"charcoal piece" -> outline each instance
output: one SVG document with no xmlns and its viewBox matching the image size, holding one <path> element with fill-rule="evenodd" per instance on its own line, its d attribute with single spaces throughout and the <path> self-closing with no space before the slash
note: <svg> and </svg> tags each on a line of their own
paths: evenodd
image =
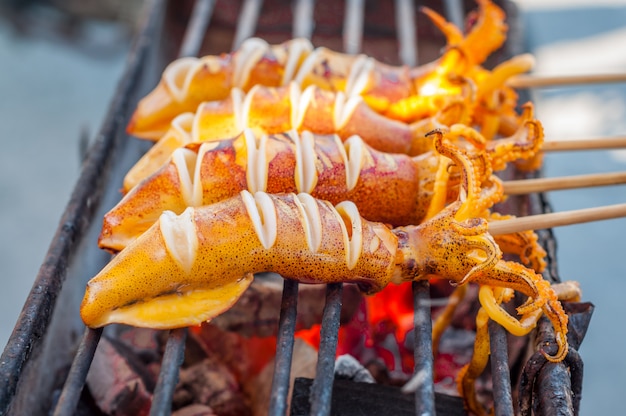
<svg viewBox="0 0 626 416">
<path fill-rule="evenodd" d="M 87 384 L 97 406 L 103 413 L 119 416 L 148 414 L 152 397 L 142 378 L 129 362 L 124 350 L 104 337 L 100 341 L 87 377 Z"/>
<path fill-rule="evenodd" d="M 219 416 L 210 407 L 203 405 L 198 404 L 194 404 L 182 408 L 172 413 L 172 416 Z"/>
<path fill-rule="evenodd" d="M 211 322 L 224 330 L 237 332 L 246 336 L 258 336 L 263 337 L 275 335 L 277 330 L 282 296 L 283 280 L 277 273 L 261 273 L 256 275 L 252 284 L 232 308 L 219 316 L 215 317 Z M 296 325 L 297 329 L 307 329 L 316 324 L 321 323 L 322 313 L 325 303 L 325 285 L 299 284 L 298 312 Z M 341 322 L 347 322 L 357 310 L 362 298 L 361 293 L 356 285 L 346 284 L 343 288 Z"/>
<path fill-rule="evenodd" d="M 228 367 L 216 360 L 209 357 L 190 367 L 182 369 L 180 373 L 180 381 L 174 394 L 173 401 L 173 408 L 178 409 L 193 404 L 200 404 L 210 407 L 216 413 L 223 416 L 245 416 L 251 414 L 245 397 L 235 376 Z"/>
<path fill-rule="evenodd" d="M 415 416 L 415 396 L 411 394 L 405 394 L 397 387 L 366 383 L 360 383 L 347 380 L 334 380 L 331 410 L 331 415 L 354 416 L 374 415 Z M 313 380 L 304 378 L 296 378 L 291 404 L 291 416 L 304 416 L 309 415 L 310 408 L 309 397 L 310 390 Z M 435 402 L 437 414 L 449 416 L 466 416 L 461 398 L 435 393 Z"/>
</svg>

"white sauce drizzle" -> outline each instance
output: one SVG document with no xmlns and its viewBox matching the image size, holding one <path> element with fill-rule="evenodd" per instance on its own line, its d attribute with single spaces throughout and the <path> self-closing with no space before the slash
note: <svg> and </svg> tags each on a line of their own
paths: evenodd
<svg viewBox="0 0 626 416">
<path fill-rule="evenodd" d="M 166 86 L 176 101 L 180 102 L 184 101 L 193 76 L 201 66 L 199 59 L 194 57 L 185 57 L 177 60 L 168 65 L 163 74 L 163 80 Z"/>
<path fill-rule="evenodd" d="M 204 142 L 198 150 L 197 156 L 197 160 L 195 164 L 195 169 L 193 177 L 193 186 L 192 201 L 193 205 L 189 204 L 189 205 L 194 206 L 199 206 L 203 205 L 203 193 L 201 173 L 202 171 L 202 162 L 205 154 L 213 150 L 219 146 L 219 141 L 214 141 L 212 142 Z"/>
<path fill-rule="evenodd" d="M 349 270 L 352 270 L 356 265 L 361 255 L 363 247 L 362 222 L 360 215 L 357 208 L 353 202 L 349 201 L 343 201 L 335 207 L 337 213 L 341 219 L 342 230 L 344 234 L 344 241 L 346 249 L 346 263 Z M 347 227 L 351 227 L 351 237 L 348 236 Z"/>
<path fill-rule="evenodd" d="M 333 138 L 338 151 L 345 167 L 346 177 L 346 186 L 349 191 L 353 189 L 356 185 L 360 176 L 361 168 L 364 163 L 364 158 L 365 148 L 362 139 L 356 135 L 352 136 L 344 143 L 342 143 L 340 137 L 334 134 Z"/>
<path fill-rule="evenodd" d="M 243 88 L 248 80 L 252 70 L 266 53 L 270 50 L 269 44 L 265 41 L 259 38 L 250 38 L 243 42 L 239 50 L 236 54 L 234 60 L 233 82 L 233 86 Z"/>
<path fill-rule="evenodd" d="M 322 222 L 317 201 L 308 193 L 300 193 L 294 198 L 294 202 L 300 212 L 302 220 L 301 220 L 304 230 L 308 247 L 311 252 L 316 253 L 320 248 L 322 240 Z"/>
<path fill-rule="evenodd" d="M 240 88 L 233 88 L 231 91 L 231 98 L 235 125 L 239 131 L 243 130 L 246 124 L 246 120 L 243 116 L 243 102 L 246 95 Z"/>
<path fill-rule="evenodd" d="M 348 122 L 352 116 L 358 105 L 364 101 L 360 96 L 356 96 L 350 97 L 346 102 L 346 96 L 342 94 L 340 99 L 338 93 L 335 102 L 335 109 L 333 115 L 333 119 L 335 127 L 335 130 L 339 130 L 343 128 Z"/>
<path fill-rule="evenodd" d="M 246 177 L 248 190 L 252 192 L 266 191 L 268 174 L 267 145 L 268 138 L 265 134 L 258 139 L 250 128 L 249 129 L 244 129 L 244 135 L 247 152 L 247 168 Z"/>
<path fill-rule="evenodd" d="M 311 193 L 317 184 L 318 178 L 318 173 L 315 165 L 315 138 L 311 132 L 305 131 L 298 135 L 297 131 L 292 130 L 287 133 L 295 144 L 296 169 L 295 176 L 295 181 L 298 192 Z"/>
<path fill-rule="evenodd" d="M 240 113 L 240 117 L 237 117 L 237 128 L 241 131 L 248 127 L 249 127 L 250 115 L 250 110 L 252 102 L 254 95 L 263 87 L 259 84 L 257 84 L 251 88 L 245 96 L 241 105 Z"/>
<path fill-rule="evenodd" d="M 183 145 L 193 142 L 193 135 L 195 115 L 196 114 L 189 112 L 178 115 L 174 118 L 171 123 L 171 127 Z"/>
<path fill-rule="evenodd" d="M 299 116 L 299 103 L 301 95 L 301 90 L 298 84 L 292 81 L 289 85 L 289 95 L 291 108 L 290 109 L 290 118 L 291 128 L 297 129 L 301 124 L 302 120 Z"/>
<path fill-rule="evenodd" d="M 275 243 L 277 236 L 277 219 L 276 208 L 269 195 L 263 192 L 256 192 L 253 197 L 250 192 L 244 190 L 240 194 L 247 212 L 253 224 L 254 229 L 261 243 L 265 249 L 270 249 Z"/>
<path fill-rule="evenodd" d="M 314 96 L 317 86 L 311 85 L 304 90 L 300 95 L 298 101 L 293 103 L 297 108 L 297 116 L 294 123 L 292 124 L 292 128 L 296 129 L 300 129 L 304 119 L 307 110 Z"/>
<path fill-rule="evenodd" d="M 300 67 L 294 78 L 295 81 L 300 85 L 302 84 L 306 76 L 310 74 L 313 70 L 318 60 L 319 56 L 323 55 L 325 48 L 321 47 L 317 47 L 311 54 L 309 54 Z"/>
<path fill-rule="evenodd" d="M 187 206 L 196 206 L 193 199 L 193 182 L 191 176 L 191 172 L 195 170 L 197 158 L 197 154 L 189 149 L 183 148 L 177 148 L 172 155 L 172 162 L 176 167 L 180 182 L 180 190 L 184 201 Z"/>
<path fill-rule="evenodd" d="M 375 59 L 361 55 L 353 65 L 350 72 L 346 85 L 346 93 L 350 96 L 358 96 L 362 95 L 369 82 L 370 74 L 374 69 L 375 65 Z"/>
<path fill-rule="evenodd" d="M 161 233 L 163 237 L 167 251 L 171 254 L 172 257 L 188 275 L 190 273 L 196 258 L 197 251 L 199 245 L 194 218 L 194 209 L 189 207 L 179 216 L 170 211 L 165 211 L 160 217 L 159 222 Z"/>
<path fill-rule="evenodd" d="M 299 38 L 292 41 L 289 46 L 288 53 L 288 58 L 287 62 L 285 66 L 283 77 L 281 85 L 287 85 L 293 78 L 299 62 L 302 55 L 308 55 L 313 49 L 311 42 L 307 39 Z"/>
</svg>

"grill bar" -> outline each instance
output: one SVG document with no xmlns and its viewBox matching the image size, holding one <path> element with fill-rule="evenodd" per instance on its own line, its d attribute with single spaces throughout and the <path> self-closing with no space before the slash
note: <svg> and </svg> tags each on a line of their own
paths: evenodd
<svg viewBox="0 0 626 416">
<path fill-rule="evenodd" d="M 315 0 L 297 0 L 294 7 L 293 20 L 293 36 L 296 38 L 305 38 L 310 39 L 314 29 L 315 23 L 313 19 Z"/>
<path fill-rule="evenodd" d="M 412 284 L 414 300 L 414 336 L 415 340 L 414 351 L 414 358 L 415 364 L 414 373 L 414 377 L 417 381 L 415 393 L 415 406 L 417 415 L 435 415 L 435 403 L 433 373 L 432 330 L 432 323 L 430 305 L 430 286 L 428 281 L 419 281 Z"/>
<path fill-rule="evenodd" d="M 493 386 L 494 408 L 496 416 L 504 416 L 513 414 L 513 406 L 511 390 L 510 372 L 508 364 L 507 335 L 503 327 L 490 319 L 488 326 L 490 338 L 491 359 L 492 381 Z"/>
<path fill-rule="evenodd" d="M 150 412 L 150 416 L 165 416 L 171 413 L 172 400 L 174 391 L 178 381 L 180 368 L 184 359 L 185 344 L 188 328 L 178 328 L 170 331 L 159 375 L 153 396 Z"/>
<path fill-rule="evenodd" d="M 271 415 L 282 415 L 286 414 L 292 358 L 294 343 L 294 335 L 296 323 L 299 282 L 286 279 L 284 281 L 278 331 L 274 373 L 271 390 L 269 413 Z"/>
<path fill-rule="evenodd" d="M 202 41 L 210 22 L 213 12 L 216 0 L 196 0 L 192 14 L 183 39 L 179 54 L 179 57 L 184 57 L 197 56 L 201 47 Z"/>
<path fill-rule="evenodd" d="M 417 27 L 415 19 L 415 8 L 413 0 L 396 0 L 395 9 L 395 15 L 399 46 L 399 56 L 402 63 L 409 66 L 416 66 L 418 63 L 418 54 L 416 34 L 417 32 Z"/>
<path fill-rule="evenodd" d="M 236 32 L 232 47 L 232 50 L 237 50 L 246 38 L 252 37 L 255 32 L 263 2 L 262 0 L 245 0 L 241 13 L 240 13 L 236 28 Z"/>
<path fill-rule="evenodd" d="M 76 408 L 92 361 L 98 344 L 102 334 L 102 328 L 94 329 L 86 328 L 61 394 L 53 416 L 59 416 L 72 415 Z"/>
<path fill-rule="evenodd" d="M 346 5 L 346 9 L 344 21 L 344 28 L 343 32 L 344 48 L 345 52 L 351 54 L 358 54 L 361 50 L 363 30 L 364 9 L 365 7 L 364 0 L 347 0 Z"/>
<path fill-rule="evenodd" d="M 326 299 L 322 321 L 322 326 L 320 330 L 320 344 L 315 378 L 311 390 L 311 410 L 310 414 L 314 416 L 320 416 L 329 415 L 330 411 L 334 373 L 334 366 L 336 351 L 338 340 L 338 332 L 340 324 L 340 318 L 342 302 L 342 292 L 343 286 L 341 283 L 327 284 Z"/>
<path fill-rule="evenodd" d="M 464 19 L 463 0 L 443 0 L 445 12 L 447 19 L 459 28 L 463 29 L 464 25 Z"/>
</svg>

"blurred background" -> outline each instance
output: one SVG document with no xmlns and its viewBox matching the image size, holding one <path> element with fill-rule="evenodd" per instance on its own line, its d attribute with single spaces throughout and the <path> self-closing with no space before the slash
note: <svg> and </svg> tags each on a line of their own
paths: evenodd
<svg viewBox="0 0 626 416">
<path fill-rule="evenodd" d="M 98 131 L 123 70 L 141 1 L 122 1 L 1 0 L 0 5 L 0 205 L 0 256 L 2 287 L 0 291 L 0 346 L 4 347 L 40 266 L 79 173 L 81 156 Z M 580 351 L 585 362 L 582 415 L 593 411 L 605 414 L 621 412 L 625 390 L 626 361 L 620 358 L 626 349 L 626 326 L 621 322 L 622 300 L 626 292 L 625 242 L 626 218 L 556 229 L 560 278 L 581 281 L 585 300 L 595 303 L 596 308 L 589 331 Z M 548 75 L 622 73 L 626 71 L 626 0 L 519 0 L 526 49 L 535 55 L 537 63 L 534 73 Z M 532 93 L 539 119 L 543 122 L 548 140 L 626 135 L 626 83 L 537 90 Z M 549 154 L 545 163 L 545 177 L 626 170 L 626 150 Z M 583 208 L 626 202 L 626 186 L 588 190 L 552 192 L 549 197 L 555 211 Z"/>
</svg>

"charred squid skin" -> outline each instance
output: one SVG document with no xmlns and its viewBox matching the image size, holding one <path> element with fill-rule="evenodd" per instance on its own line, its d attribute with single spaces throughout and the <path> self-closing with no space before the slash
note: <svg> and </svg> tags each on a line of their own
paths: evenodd
<svg viewBox="0 0 626 416">
<path fill-rule="evenodd" d="M 178 216 L 168 211 L 144 234 L 120 253 L 95 277 L 89 281 L 81 309 L 81 315 L 86 325 L 96 327 L 114 323 L 123 323 L 141 327 L 170 328 L 199 324 L 230 308 L 252 281 L 252 273 L 267 271 L 279 273 L 284 277 L 306 283 L 356 282 L 367 293 L 377 292 L 388 284 L 394 272 L 397 244 L 396 236 L 383 224 L 370 222 L 361 218 L 354 204 L 347 201 L 334 207 L 328 202 L 316 200 L 307 194 L 272 195 L 260 192 L 253 195 L 243 190 L 240 195 L 213 205 L 188 209 Z"/>
</svg>

